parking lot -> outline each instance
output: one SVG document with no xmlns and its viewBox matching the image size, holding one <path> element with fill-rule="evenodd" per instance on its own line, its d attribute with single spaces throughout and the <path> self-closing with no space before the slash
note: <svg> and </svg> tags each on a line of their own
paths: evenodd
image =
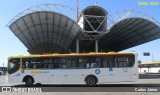
<svg viewBox="0 0 160 95">
<path fill-rule="evenodd" d="M 152 94 L 153 95 L 159 95 L 160 93 L 158 92 L 134 92 L 133 89 L 137 87 L 138 88 L 143 88 L 150 87 L 154 88 L 155 87 L 159 87 L 160 89 L 160 75 L 156 74 L 140 74 L 140 79 L 136 82 L 129 83 L 131 82 L 116 83 L 102 84 L 101 84 L 94 87 L 88 87 L 84 85 L 55 85 L 47 84 L 39 86 L 35 85 L 32 87 L 40 87 L 44 88 L 51 89 L 49 92 L 35 93 L 30 93 L 30 95 L 48 95 L 52 94 L 59 95 L 75 95 L 73 94 L 79 95 L 83 94 L 84 95 L 103 95 L 109 94 L 110 95 L 130 95 L 148 95 Z M 18 84 L 10 84 L 6 83 L 6 76 L 4 75 L 2 76 L 0 76 L 0 86 L 8 86 L 21 87 L 25 87 L 24 85 Z M 12 94 L 8 92 L 2 92 L 0 95 L 5 95 Z M 14 92 L 15 94 L 16 95 L 21 94 L 21 93 Z M 128 90 L 127 92 L 125 89 L 128 89 Z M 132 94 L 129 92 L 132 91 Z M 27 93 L 23 93 L 25 94 L 27 95 Z M 129 90 L 128 88 L 130 88 Z M 13 94 L 13 91 L 12 93 Z"/>
</svg>

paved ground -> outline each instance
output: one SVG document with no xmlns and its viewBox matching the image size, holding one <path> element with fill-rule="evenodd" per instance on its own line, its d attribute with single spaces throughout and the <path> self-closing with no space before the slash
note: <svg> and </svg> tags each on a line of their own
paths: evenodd
<svg viewBox="0 0 160 95">
<path fill-rule="evenodd" d="M 132 82 L 132 84 L 129 82 L 109 84 L 98 85 L 95 87 L 87 87 L 83 85 L 43 85 L 40 87 L 47 87 L 47 89 L 53 89 L 51 90 L 56 92 L 51 92 L 33 93 L 21 93 L 13 92 L 15 93 L 4 92 L 2 93 L 1 91 L 0 95 L 22 95 L 22 94 L 26 95 L 30 94 L 29 95 L 62 95 L 160 95 L 160 92 L 135 92 L 133 90 L 136 88 L 148 88 L 152 87 L 153 88 L 157 87 L 160 88 L 160 75 L 154 74 L 140 74 L 140 79 L 136 82 Z M 6 76 L 0 76 L 0 86 L 12 86 L 14 85 L 16 87 L 24 87 L 24 85 L 8 84 L 5 82 L 6 78 Z M 121 92 L 121 91 L 125 91 L 125 89 L 130 90 L 134 92 Z M 112 91 L 116 91 L 114 90 L 118 90 L 118 92 L 109 92 Z M 103 92 L 105 91 L 110 91 L 108 92 Z M 102 92 L 97 92 L 97 91 L 101 91 Z M 40 86 L 36 86 L 34 87 L 38 87 Z M 89 91 L 91 92 L 86 92 Z"/>
</svg>

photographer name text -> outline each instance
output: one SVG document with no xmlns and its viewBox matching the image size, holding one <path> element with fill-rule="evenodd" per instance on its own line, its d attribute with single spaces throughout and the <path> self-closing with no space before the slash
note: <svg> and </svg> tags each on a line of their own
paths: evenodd
<svg viewBox="0 0 160 95">
<path fill-rule="evenodd" d="M 160 2 L 156 1 L 138 1 L 138 5 L 141 6 L 159 6 L 160 4 Z"/>
</svg>

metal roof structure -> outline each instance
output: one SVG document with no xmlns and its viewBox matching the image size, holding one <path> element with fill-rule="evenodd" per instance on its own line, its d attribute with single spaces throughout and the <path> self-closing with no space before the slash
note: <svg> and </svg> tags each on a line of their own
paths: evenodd
<svg viewBox="0 0 160 95">
<path fill-rule="evenodd" d="M 74 39 L 78 36 L 81 31 L 81 29 L 77 24 L 76 22 L 66 16 L 63 16 L 65 15 L 54 12 L 46 11 L 37 11 L 39 12 L 34 12 L 26 15 L 20 18 L 10 25 L 9 27 L 13 32 L 21 41 L 28 49 L 28 52 L 33 54 L 42 53 L 58 53 L 58 52 L 62 53 L 66 51 Z"/>
<path fill-rule="evenodd" d="M 78 38 L 80 40 L 79 43 L 80 52 L 90 52 L 95 51 L 95 40 L 99 40 L 103 35 L 107 33 L 106 31 L 107 31 L 106 25 L 107 15 L 108 14 L 106 10 L 98 6 L 90 6 L 86 8 L 81 12 L 81 13 L 77 22 L 80 27 L 84 30 Z M 74 49 L 76 43 L 76 41 L 74 45 L 73 43 L 71 50 L 72 48 L 72 51 L 76 51 Z"/>
<path fill-rule="evenodd" d="M 75 20 L 77 11 L 69 7 L 57 4 L 44 4 L 29 8 L 15 16 L 9 23 L 8 25 L 11 30 L 18 38 L 27 48 L 29 53 L 33 54 L 54 53 L 60 53 L 75 52 L 78 46 L 79 52 L 92 52 L 96 49 L 98 51 L 119 51 L 133 47 L 153 40 L 160 38 L 160 23 L 150 16 L 140 11 L 128 10 L 121 11 L 114 14 L 110 14 L 104 9 L 98 6 L 90 6 L 84 9 L 81 13 L 77 22 L 73 20 Z"/>
<path fill-rule="evenodd" d="M 106 51 L 111 51 L 109 50 L 115 51 L 119 51 L 133 47 L 150 41 L 160 38 L 160 27 L 154 23 L 148 20 L 141 18 L 126 18 L 128 19 L 124 19 L 115 24 L 109 31 L 110 31 L 99 40 L 99 44 L 101 48 L 102 49 Z"/>
<path fill-rule="evenodd" d="M 86 8 L 81 12 L 81 13 L 79 17 L 79 21 L 78 22 L 82 23 L 80 20 L 82 16 L 84 18 L 83 27 L 85 31 L 91 31 L 89 32 L 94 31 L 106 31 L 106 27 L 101 27 L 104 25 L 106 26 L 106 18 L 107 14 L 108 14 L 106 10 L 98 6 L 90 6 Z M 102 23 L 103 25 L 101 25 Z"/>
</svg>

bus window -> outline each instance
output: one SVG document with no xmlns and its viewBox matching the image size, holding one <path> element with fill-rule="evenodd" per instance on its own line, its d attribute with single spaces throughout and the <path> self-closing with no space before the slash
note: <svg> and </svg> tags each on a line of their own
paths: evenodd
<svg viewBox="0 0 160 95">
<path fill-rule="evenodd" d="M 143 68 L 143 65 L 139 64 L 138 66 L 139 68 Z"/>
<path fill-rule="evenodd" d="M 108 62 L 108 66 L 106 67 L 115 67 L 115 59 L 112 55 L 112 57 L 107 57 Z"/>
<path fill-rule="evenodd" d="M 113 60 L 115 60 L 113 56 L 107 56 L 105 57 L 101 57 L 101 66 L 102 68 L 115 67 L 115 61 Z"/>
<path fill-rule="evenodd" d="M 100 58 L 95 57 L 91 57 L 90 60 L 90 68 L 99 68 L 100 66 Z"/>
<path fill-rule="evenodd" d="M 38 67 L 43 69 L 43 68 L 47 69 L 51 69 L 52 67 L 52 62 L 53 64 L 52 60 L 54 59 L 50 58 L 40 58 L 42 59 L 37 59 L 37 62 L 36 60 Z"/>
<path fill-rule="evenodd" d="M 53 67 L 54 68 L 66 68 L 66 62 L 65 57 L 60 57 L 62 58 L 54 58 Z"/>
<path fill-rule="evenodd" d="M 22 60 L 22 69 L 28 68 L 28 62 L 26 62 L 23 58 Z"/>
<path fill-rule="evenodd" d="M 116 59 L 116 63 L 117 67 L 121 68 L 122 67 L 131 67 L 135 64 L 134 63 L 133 59 L 134 60 L 131 56 L 117 56 Z"/>
<path fill-rule="evenodd" d="M 107 67 L 107 59 L 105 58 L 101 58 L 101 67 L 103 68 Z"/>
<path fill-rule="evenodd" d="M 69 56 L 69 58 L 67 58 L 66 62 L 67 68 L 71 68 L 72 66 L 71 62 L 72 64 L 72 60 Z"/>
<path fill-rule="evenodd" d="M 132 67 L 134 65 L 135 61 L 135 57 L 132 55 L 133 56 L 128 56 L 128 57 L 129 66 L 127 67 Z"/>
<path fill-rule="evenodd" d="M 72 68 L 79 68 L 78 60 L 79 59 L 75 57 L 73 58 L 72 59 Z"/>
<path fill-rule="evenodd" d="M 123 57 L 117 57 L 117 67 L 128 67 L 128 58 L 126 57 L 121 56 Z"/>
<path fill-rule="evenodd" d="M 82 59 L 81 57 L 83 64 L 83 68 L 89 68 L 89 58 L 87 57 L 83 57 Z"/>
<path fill-rule="evenodd" d="M 81 58 L 78 59 L 79 68 L 83 68 L 83 59 Z"/>
<path fill-rule="evenodd" d="M 10 59 L 8 65 L 8 73 L 11 74 L 17 71 L 18 71 L 18 70 L 20 66 L 20 59 Z"/>
<path fill-rule="evenodd" d="M 39 69 L 43 68 L 42 63 L 40 58 L 36 58 L 36 68 Z"/>
<path fill-rule="evenodd" d="M 36 59 L 31 59 L 30 68 L 36 69 Z"/>
<path fill-rule="evenodd" d="M 94 57 L 84 57 L 83 59 L 82 57 L 83 63 L 83 68 L 96 68 L 100 67 L 100 58 Z"/>
<path fill-rule="evenodd" d="M 24 62 L 22 64 L 22 68 L 25 69 L 33 69 L 31 68 L 36 69 L 41 69 L 46 68 L 44 69 L 48 68 L 52 68 L 52 64 L 53 62 L 51 61 L 54 61 L 50 58 L 34 58 L 30 59 L 31 58 L 25 58 L 21 61 Z"/>
<path fill-rule="evenodd" d="M 150 66 L 148 64 L 144 64 L 143 67 L 148 68 Z"/>
<path fill-rule="evenodd" d="M 22 60 L 22 68 L 25 69 L 29 69 L 33 68 L 36 69 L 36 59 L 33 59 L 25 58 L 23 59 Z"/>
<path fill-rule="evenodd" d="M 78 57 L 68 57 L 66 61 L 67 68 L 79 68 L 78 59 Z"/>
</svg>

